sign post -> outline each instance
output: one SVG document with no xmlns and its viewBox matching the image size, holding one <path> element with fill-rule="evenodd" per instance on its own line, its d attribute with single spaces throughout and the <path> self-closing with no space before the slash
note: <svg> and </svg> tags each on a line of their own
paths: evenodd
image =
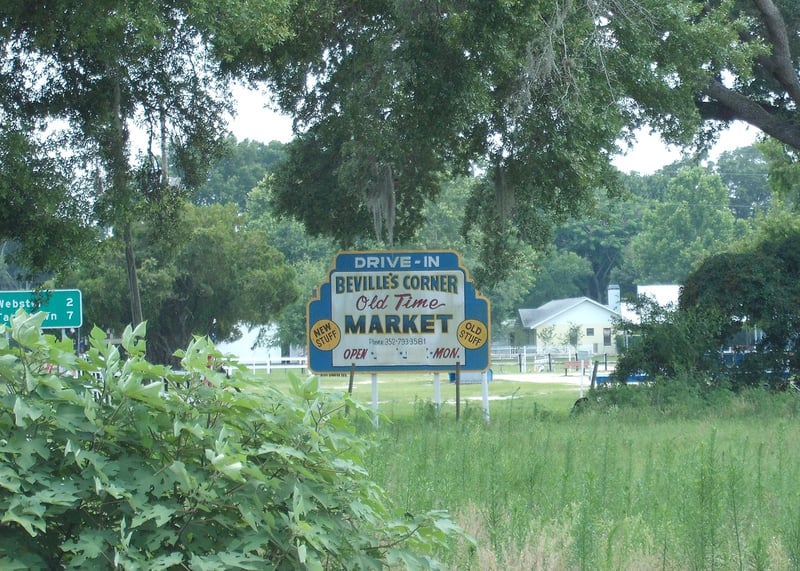
<svg viewBox="0 0 800 571">
<path fill-rule="evenodd" d="M 477 292 L 458 254 L 453 251 L 364 251 L 360 252 L 341 252 L 335 257 L 334 266 L 307 307 L 307 322 L 309 342 L 309 369 L 316 373 L 346 373 L 354 368 L 371 373 L 409 371 L 452 372 L 458 368 L 468 371 L 484 371 L 489 367 L 490 323 L 489 301 Z"/>
<path fill-rule="evenodd" d="M 76 289 L 68 290 L 50 290 L 32 291 L 28 290 L 8 291 L 0 291 L 0 322 L 6 325 L 10 324 L 11 317 L 21 309 L 30 314 L 41 311 L 47 314 L 42 326 L 44 328 L 55 329 L 80 328 L 82 324 L 82 298 L 81 291 Z"/>
</svg>

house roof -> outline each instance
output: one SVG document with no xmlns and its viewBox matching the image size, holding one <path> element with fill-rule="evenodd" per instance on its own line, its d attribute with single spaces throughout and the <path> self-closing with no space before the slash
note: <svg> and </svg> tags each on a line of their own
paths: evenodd
<svg viewBox="0 0 800 571">
<path fill-rule="evenodd" d="M 519 313 L 523 328 L 534 329 L 543 324 L 551 322 L 564 315 L 583 304 L 587 304 L 597 309 L 604 310 L 614 317 L 619 315 L 608 307 L 597 302 L 587 297 L 576 297 L 550 301 L 539 307 L 534 309 L 520 309 Z"/>
</svg>

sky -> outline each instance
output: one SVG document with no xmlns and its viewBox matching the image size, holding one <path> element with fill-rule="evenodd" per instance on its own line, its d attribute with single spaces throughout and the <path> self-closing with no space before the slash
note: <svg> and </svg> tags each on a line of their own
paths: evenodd
<svg viewBox="0 0 800 571">
<path fill-rule="evenodd" d="M 235 86 L 232 90 L 234 97 L 237 101 L 238 112 L 230 124 L 230 129 L 239 141 L 247 139 L 264 143 L 275 141 L 286 143 L 292 139 L 291 120 L 288 116 L 276 112 L 268 108 L 270 101 L 268 97 L 261 92 L 245 88 L 241 86 Z"/>
<path fill-rule="evenodd" d="M 268 108 L 269 100 L 265 93 L 238 86 L 232 92 L 238 103 L 238 112 L 229 125 L 231 130 L 239 141 L 247 139 L 264 143 L 275 140 L 286 143 L 292 139 L 291 118 Z M 679 148 L 669 146 L 658 136 L 643 129 L 637 132 L 637 141 L 633 148 L 615 159 L 614 163 L 621 171 L 629 173 L 634 172 L 645 175 L 650 174 L 679 159 L 681 155 Z M 758 131 L 746 124 L 737 122 L 720 136 L 718 143 L 712 148 L 709 156 L 711 160 L 715 160 L 721 152 L 752 144 L 757 139 Z"/>
<path fill-rule="evenodd" d="M 667 145 L 657 134 L 652 134 L 643 129 L 637 132 L 637 142 L 632 149 L 623 155 L 618 156 L 613 162 L 621 171 L 629 173 L 636 172 L 643 175 L 650 174 L 681 158 L 681 152 L 679 148 Z M 715 161 L 721 153 L 752 144 L 756 141 L 759 131 L 743 122 L 734 122 L 731 127 L 722 132 L 717 142 L 709 152 L 709 159 Z"/>
</svg>

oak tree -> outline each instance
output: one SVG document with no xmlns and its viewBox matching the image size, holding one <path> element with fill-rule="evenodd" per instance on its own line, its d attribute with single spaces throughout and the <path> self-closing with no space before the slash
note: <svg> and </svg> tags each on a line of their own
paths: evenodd
<svg viewBox="0 0 800 571">
<path fill-rule="evenodd" d="M 410 240 L 422 223 L 423 201 L 439 197 L 441 177 L 466 173 L 477 163 L 486 174 L 467 206 L 467 223 L 480 225 L 483 271 L 477 277 L 486 283 L 499 279 L 510 266 L 518 243 L 545 244 L 551 235 L 553 224 L 591 203 L 594 189 L 612 185 L 616 177 L 608 164 L 625 111 L 617 106 L 603 70 L 604 47 L 598 40 L 595 5 L 554 5 L 550 2 L 482 2 L 352 3 L 339 0 L 321 0 L 305 4 L 291 15 L 296 36 L 272 49 L 261 74 L 273 89 L 282 108 L 294 115 L 299 136 L 289 146 L 289 160 L 277 174 L 275 203 L 278 211 L 298 217 L 312 234 L 329 234 L 345 247 L 371 235 L 388 244 Z"/>
<path fill-rule="evenodd" d="M 169 0 L 106 2 L 61 0 L 45 3 L 11 0 L 0 5 L 0 109 L 4 134 L 22 133 L 13 141 L 0 144 L 0 150 L 11 155 L 10 164 L 21 163 L 32 176 L 6 179 L 0 187 L 16 187 L 16 195 L 29 196 L 42 205 L 41 227 L 53 226 L 47 244 L 37 233 L 3 230 L 8 237 L 24 240 L 26 260 L 37 265 L 49 265 L 53 258 L 42 253 L 52 247 L 63 250 L 75 241 L 72 235 L 88 226 L 112 228 L 123 240 L 133 323 L 143 320 L 133 240 L 133 225 L 144 217 L 169 221 L 183 198 L 205 180 L 206 167 L 217 154 L 226 131 L 225 116 L 231 110 L 225 82 L 241 73 L 241 67 L 288 33 L 281 15 L 288 1 L 276 0 L 258 5 L 247 3 L 187 2 Z M 64 184 L 60 172 L 83 174 L 86 178 L 82 188 L 91 190 L 91 211 L 79 216 L 63 207 L 56 211 L 52 205 L 72 205 L 76 186 Z M 25 147 L 58 137 L 61 148 L 55 153 L 28 152 Z M 11 202 L 9 212 L 23 221 L 27 205 Z M 58 166 L 37 168 L 35 159 L 46 156 Z"/>
<path fill-rule="evenodd" d="M 142 285 L 142 302 L 146 313 L 149 333 L 148 354 L 157 363 L 170 363 L 174 352 L 185 345 L 196 335 L 208 336 L 217 341 L 234 340 L 241 335 L 240 328 L 266 326 L 279 318 L 286 307 L 296 299 L 295 271 L 286 263 L 282 254 L 269 244 L 266 231 L 246 226 L 234 204 L 199 207 L 184 203 L 179 215 L 179 228 L 170 236 L 171 244 L 166 248 L 157 225 L 137 226 L 133 242 L 140 254 L 140 277 Z M 114 243 L 119 239 L 111 237 L 98 248 L 94 265 L 83 265 L 75 273 L 62 276 L 62 281 L 83 291 L 84 321 L 88 328 L 96 325 L 104 330 L 122 331 L 131 318 L 124 294 L 124 266 L 121 262 L 122 251 Z"/>
<path fill-rule="evenodd" d="M 618 49 L 609 54 L 608 66 L 615 71 L 614 77 L 643 118 L 670 140 L 681 143 L 691 140 L 702 143 L 732 121 L 743 121 L 796 150 L 800 147 L 800 127 L 796 121 L 797 107 L 800 102 L 800 10 L 794 0 L 743 0 L 721 1 L 682 0 L 673 2 L 653 0 L 619 3 L 628 7 L 606 21 L 609 37 Z"/>
</svg>

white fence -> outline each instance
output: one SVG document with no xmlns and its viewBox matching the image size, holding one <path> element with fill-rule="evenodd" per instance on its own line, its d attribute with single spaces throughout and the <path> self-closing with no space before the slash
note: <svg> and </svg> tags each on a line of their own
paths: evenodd
<svg viewBox="0 0 800 571">
<path fill-rule="evenodd" d="M 277 359 L 259 360 L 239 360 L 240 364 L 248 367 L 254 373 L 258 370 L 264 370 L 269 374 L 276 369 L 300 369 L 303 374 L 307 369 L 307 357 L 282 357 Z"/>
<path fill-rule="evenodd" d="M 557 361 L 577 361 L 584 360 L 588 363 L 596 361 L 600 362 L 603 369 L 608 370 L 608 354 L 596 354 L 589 351 L 589 347 L 580 346 L 577 354 L 573 347 L 565 346 L 550 346 L 547 351 L 539 350 L 534 346 L 492 346 L 491 365 L 495 371 L 528 373 L 526 372 L 535 372 L 555 371 Z"/>
</svg>

